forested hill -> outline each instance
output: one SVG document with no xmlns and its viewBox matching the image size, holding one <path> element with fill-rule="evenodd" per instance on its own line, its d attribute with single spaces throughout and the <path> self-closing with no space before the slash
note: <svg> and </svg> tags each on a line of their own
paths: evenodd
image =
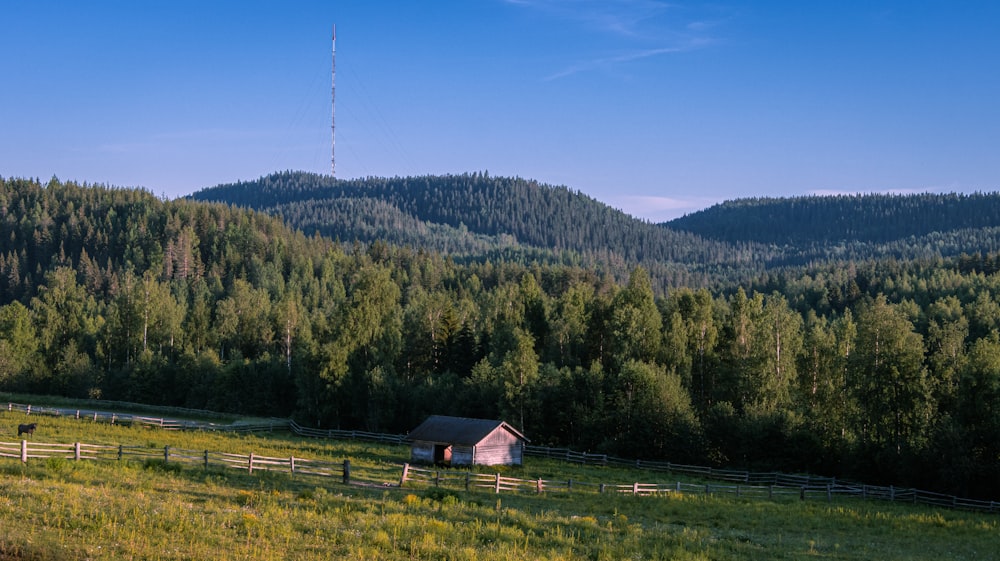
<svg viewBox="0 0 1000 561">
<path fill-rule="evenodd" d="M 818 244 L 827 245 L 846 241 L 881 244 L 909 238 L 962 230 L 968 231 L 1000 227 L 1000 192 L 967 194 L 867 195 L 815 196 L 788 198 L 751 198 L 729 201 L 665 223 L 671 229 L 690 232 L 710 239 L 729 242 L 744 241 L 799 247 Z"/>
<path fill-rule="evenodd" d="M 951 258 L 813 264 L 809 269 L 770 271 L 745 289 L 682 287 L 656 296 L 647 269 L 635 266 L 622 284 L 585 265 L 495 259 L 461 262 L 430 251 L 385 243 L 345 244 L 291 230 L 277 218 L 247 209 L 185 200 L 166 201 L 144 191 L 0 177 L 0 391 L 131 401 L 268 416 L 291 416 L 304 425 L 399 433 L 433 414 L 507 419 L 539 443 L 650 459 L 764 471 L 806 472 L 1000 499 L 1000 367 L 1000 252 Z"/>
<path fill-rule="evenodd" d="M 547 264 L 572 263 L 605 273 L 621 283 L 636 264 L 647 269 L 658 294 L 683 285 L 711 287 L 744 285 L 768 271 L 811 264 L 890 259 L 909 260 L 992 253 L 1000 249 L 1000 195 L 881 195 L 738 200 L 659 225 L 639 220 L 579 192 L 519 178 L 495 177 L 482 173 L 456 175 L 336 180 L 328 176 L 299 172 L 280 172 L 256 180 L 212 187 L 193 194 L 195 200 L 223 202 L 282 216 L 286 223 L 308 235 L 316 233 L 345 242 L 384 243 L 442 253 L 465 262 L 502 260 Z"/>
<path fill-rule="evenodd" d="M 195 200 L 223 202 L 281 215 L 289 225 L 309 235 L 315 232 L 343 241 L 382 242 L 419 247 L 452 255 L 486 255 L 491 250 L 513 246 L 555 252 L 556 256 L 570 253 L 587 264 L 620 264 L 621 271 L 641 262 L 658 278 L 658 269 L 682 263 L 684 268 L 666 273 L 679 280 L 669 284 L 686 284 L 722 267 L 729 276 L 735 271 L 759 271 L 776 255 L 765 248 L 734 248 L 732 244 L 707 241 L 698 236 L 663 228 L 630 216 L 569 188 L 549 186 L 521 178 L 494 177 L 484 173 L 456 175 L 335 180 L 328 176 L 297 172 L 281 172 L 252 181 L 216 186 L 193 194 Z"/>
<path fill-rule="evenodd" d="M 596 247 L 615 248 L 626 259 L 688 260 L 698 244 L 693 235 L 662 231 L 582 194 L 562 187 L 551 187 L 519 178 L 493 177 L 480 173 L 457 175 L 384 178 L 341 181 L 326 176 L 297 172 L 283 172 L 247 182 L 241 182 L 205 189 L 192 195 L 197 200 L 225 202 L 259 210 L 278 212 L 292 225 L 308 234 L 314 231 L 337 238 L 371 241 L 370 235 L 387 235 L 400 242 L 418 233 L 408 226 L 441 225 L 491 237 L 510 236 L 519 243 L 538 248 L 583 251 Z M 375 228 L 357 228 L 359 218 Z"/>
</svg>

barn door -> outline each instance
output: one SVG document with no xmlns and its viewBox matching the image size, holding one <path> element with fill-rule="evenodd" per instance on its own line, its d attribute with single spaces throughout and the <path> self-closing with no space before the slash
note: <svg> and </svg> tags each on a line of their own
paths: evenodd
<svg viewBox="0 0 1000 561">
<path fill-rule="evenodd" d="M 435 444 L 434 451 L 434 464 L 443 464 L 447 465 L 451 463 L 452 451 L 452 446 L 447 444 Z"/>
</svg>

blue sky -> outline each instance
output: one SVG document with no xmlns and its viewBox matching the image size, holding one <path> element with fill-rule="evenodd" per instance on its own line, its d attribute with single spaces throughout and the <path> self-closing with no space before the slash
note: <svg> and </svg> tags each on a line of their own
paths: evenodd
<svg viewBox="0 0 1000 561">
<path fill-rule="evenodd" d="M 50 178 L 142 188 L 172 199 L 215 184 L 251 179 L 285 169 L 330 173 L 330 26 L 337 24 L 336 153 L 338 178 L 482 172 L 567 186 L 644 219 L 658 222 L 735 197 L 869 192 L 994 191 L 1000 186 L 1000 1 L 905 1 L 469 0 L 413 2 L 363 1 L 87 1 L 5 0 L 0 6 L 0 176 Z"/>
</svg>

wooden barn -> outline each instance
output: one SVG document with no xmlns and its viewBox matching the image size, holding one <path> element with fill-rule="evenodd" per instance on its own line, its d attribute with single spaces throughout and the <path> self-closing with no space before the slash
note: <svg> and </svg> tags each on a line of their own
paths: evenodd
<svg viewBox="0 0 1000 561">
<path fill-rule="evenodd" d="M 521 433 L 503 421 L 464 418 L 435 415 L 428 418 L 408 434 L 407 439 L 411 444 L 411 459 L 415 462 L 437 463 L 455 465 L 522 465 L 524 446 L 528 441 Z"/>
</svg>

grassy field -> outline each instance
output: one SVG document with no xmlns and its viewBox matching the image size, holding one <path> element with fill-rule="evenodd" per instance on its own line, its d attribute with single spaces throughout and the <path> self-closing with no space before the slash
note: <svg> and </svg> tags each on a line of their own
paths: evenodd
<svg viewBox="0 0 1000 561">
<path fill-rule="evenodd" d="M 156 461 L 93 462 L 53 459 L 22 462 L 0 458 L 0 559 L 438 559 L 442 560 L 561 559 L 615 560 L 640 559 L 742 560 L 746 559 L 973 560 L 1000 558 L 1000 517 L 836 498 L 833 502 L 672 495 L 657 497 L 587 493 L 497 494 L 428 487 L 351 487 L 331 478 L 184 466 Z M 342 461 L 348 458 L 357 472 L 372 470 L 390 474 L 408 458 L 406 448 L 370 444 L 301 439 L 284 434 L 249 436 L 122 427 L 76 420 L 41 417 L 33 441 L 49 443 L 79 442 L 178 448 Z M 504 470 L 513 477 L 617 483 L 671 481 L 666 474 L 571 465 L 528 458 L 525 467 Z M 26 416 L 0 411 L 0 441 L 16 442 L 16 427 Z"/>
</svg>

